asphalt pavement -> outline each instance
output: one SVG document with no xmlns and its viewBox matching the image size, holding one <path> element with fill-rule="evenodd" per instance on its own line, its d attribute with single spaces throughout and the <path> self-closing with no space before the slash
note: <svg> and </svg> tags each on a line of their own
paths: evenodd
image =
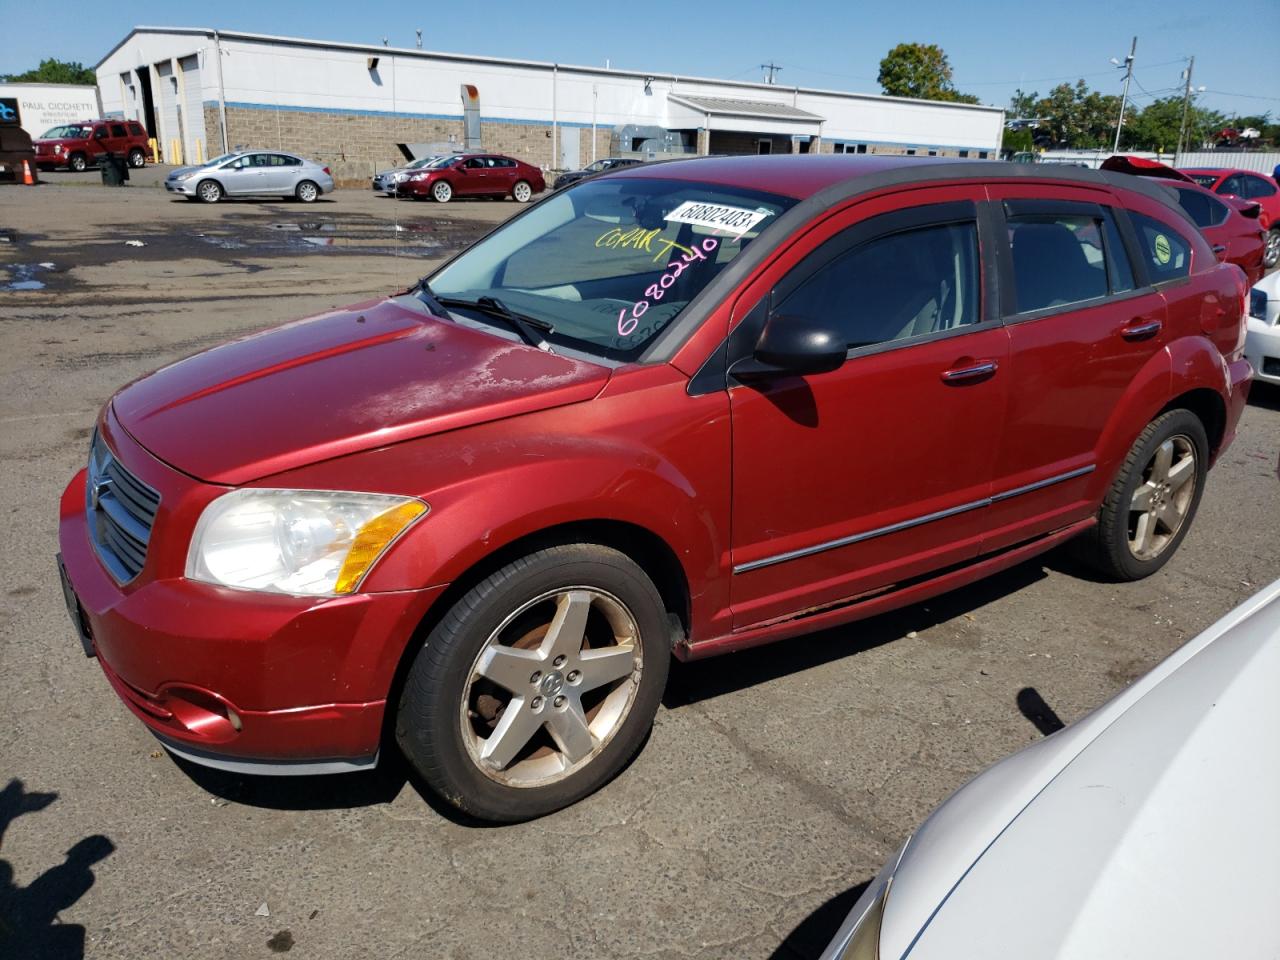
<svg viewBox="0 0 1280 960">
<path fill-rule="evenodd" d="M 59 495 L 84 460 L 95 412 L 119 385 L 179 357 L 249 331 L 406 287 L 440 259 L 517 209 L 510 201 L 414 205 L 343 190 L 312 205 L 253 200 L 208 206 L 173 200 L 141 179 L 120 190 L 54 174 L 41 188 L 0 188 L 0 513 L 5 525 L 0 568 L 0 955 L 7 957 L 335 958 L 802 958 L 815 956 L 883 861 L 934 806 L 983 767 L 1098 706 L 1190 637 L 1280 574 L 1279 391 L 1256 388 L 1234 444 L 1212 473 L 1195 525 L 1172 563 L 1146 582 L 1122 585 L 1097 582 L 1057 552 L 963 590 L 873 620 L 698 664 L 677 666 L 652 734 L 638 758 L 608 788 L 572 808 L 527 825 L 488 828 L 461 822 L 415 788 L 395 762 L 375 774 L 313 779 L 255 779 L 216 774 L 174 762 L 118 701 L 95 661 L 84 658 L 67 617 L 53 562 Z M 1053 864 L 1031 882 L 1053 895 Z"/>
</svg>

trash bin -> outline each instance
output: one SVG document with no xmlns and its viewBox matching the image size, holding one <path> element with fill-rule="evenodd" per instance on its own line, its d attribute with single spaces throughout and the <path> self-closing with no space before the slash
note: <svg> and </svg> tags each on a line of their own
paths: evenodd
<svg viewBox="0 0 1280 960">
<path fill-rule="evenodd" d="M 100 158 L 100 169 L 103 184 L 109 186 L 123 186 L 129 178 L 127 162 L 125 156 L 106 153 Z"/>
</svg>

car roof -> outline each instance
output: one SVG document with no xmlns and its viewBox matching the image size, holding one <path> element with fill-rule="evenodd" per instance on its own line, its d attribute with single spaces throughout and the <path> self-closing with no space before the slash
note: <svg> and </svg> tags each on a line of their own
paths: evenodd
<svg viewBox="0 0 1280 960">
<path fill-rule="evenodd" d="M 1137 191 L 1167 201 L 1168 194 L 1159 194 L 1144 178 L 1078 167 L 936 157 L 851 155 L 843 154 L 790 154 L 759 156 L 717 156 L 644 163 L 601 175 L 610 178 L 668 179 L 712 183 L 806 200 L 824 191 L 847 196 L 889 185 L 946 180 L 972 180 L 1025 179 L 1079 183 Z"/>
</svg>

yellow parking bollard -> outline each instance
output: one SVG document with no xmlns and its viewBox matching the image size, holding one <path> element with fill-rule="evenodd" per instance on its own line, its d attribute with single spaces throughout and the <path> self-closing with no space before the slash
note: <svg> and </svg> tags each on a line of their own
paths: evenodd
<svg viewBox="0 0 1280 960">
<path fill-rule="evenodd" d="M 196 165 L 202 165 L 204 161 L 203 154 L 203 145 L 201 139 L 197 138 L 195 141 L 195 161 Z"/>
<path fill-rule="evenodd" d="M 158 146 L 158 142 L 156 138 L 148 138 L 148 145 L 152 154 L 152 161 L 155 165 L 160 163 L 160 158 Z"/>
<path fill-rule="evenodd" d="M 182 165 L 182 160 L 181 141 L 175 138 L 171 140 L 170 144 L 171 150 L 170 163 L 174 165 Z"/>
</svg>

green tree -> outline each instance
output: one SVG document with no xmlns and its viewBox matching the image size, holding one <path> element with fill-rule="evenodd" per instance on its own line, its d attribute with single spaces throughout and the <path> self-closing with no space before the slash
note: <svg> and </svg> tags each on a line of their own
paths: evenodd
<svg viewBox="0 0 1280 960">
<path fill-rule="evenodd" d="M 894 47 L 880 62 L 878 81 L 886 95 L 911 98 L 970 103 L 979 103 L 979 97 L 958 92 L 952 84 L 953 71 L 944 51 L 935 44 L 901 43 Z"/>
<path fill-rule="evenodd" d="M 1015 104 L 1025 112 L 1019 115 L 1039 117 L 1037 140 L 1046 141 L 1056 149 L 1085 149 L 1109 146 L 1119 114 L 1119 97 L 1090 90 L 1082 78 L 1074 84 L 1062 83 L 1052 89 L 1046 97 L 1029 103 L 1037 94 L 1026 95 L 1020 91 L 1015 95 Z"/>
<path fill-rule="evenodd" d="M 1027 93 L 1020 89 L 1016 89 L 1011 99 L 1008 111 L 1009 118 L 1026 119 L 1036 116 L 1035 110 L 1039 97 L 1037 92 Z"/>
<path fill-rule="evenodd" d="M 37 68 L 18 74 L 9 74 L 0 76 L 0 81 L 7 82 L 50 83 L 86 85 L 96 85 L 96 74 L 92 69 L 84 67 L 80 62 L 66 62 L 51 58 L 40 61 Z"/>
</svg>

